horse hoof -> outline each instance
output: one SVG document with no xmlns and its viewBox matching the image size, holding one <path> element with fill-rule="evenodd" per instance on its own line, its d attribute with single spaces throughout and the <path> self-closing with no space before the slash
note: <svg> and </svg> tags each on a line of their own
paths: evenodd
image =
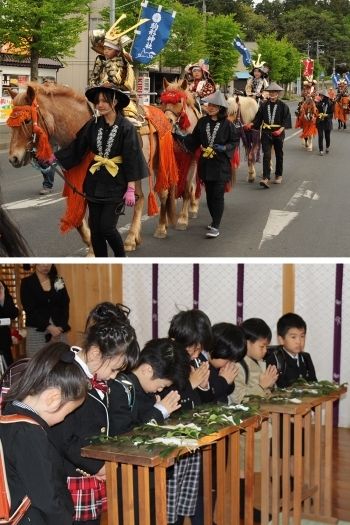
<svg viewBox="0 0 350 525">
<path fill-rule="evenodd" d="M 308 148 L 307 150 L 308 152 L 312 152 L 312 148 Z"/>
<path fill-rule="evenodd" d="M 156 231 L 153 236 L 154 238 L 163 239 L 167 237 L 167 233 L 166 232 L 162 232 Z"/>
<path fill-rule="evenodd" d="M 191 212 L 190 210 L 189 214 L 189 218 L 194 219 L 196 219 L 198 215 L 198 213 L 196 212 Z"/>
<path fill-rule="evenodd" d="M 133 244 L 124 245 L 124 248 L 125 252 L 129 252 L 137 250 L 136 249 L 136 244 L 137 243 Z"/>
<path fill-rule="evenodd" d="M 248 176 L 247 178 L 247 182 L 252 183 L 255 181 L 255 176 Z"/>
<path fill-rule="evenodd" d="M 175 230 L 180 231 L 186 231 L 188 227 L 189 226 L 183 223 L 177 223 L 175 227 Z"/>
</svg>

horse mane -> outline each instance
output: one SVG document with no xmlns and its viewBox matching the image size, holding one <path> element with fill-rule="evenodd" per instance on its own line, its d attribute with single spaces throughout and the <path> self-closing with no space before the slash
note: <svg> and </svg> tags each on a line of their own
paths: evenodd
<svg viewBox="0 0 350 525">
<path fill-rule="evenodd" d="M 240 96 L 236 95 L 227 99 L 227 102 L 229 106 L 228 111 L 228 116 L 231 117 L 231 120 L 235 121 L 237 114 L 239 106 L 240 106 L 241 115 L 244 123 L 246 124 L 252 122 L 258 110 L 258 105 L 256 101 L 251 97 Z"/>
<path fill-rule="evenodd" d="M 173 82 L 169 82 L 166 91 L 177 91 L 183 93 L 185 93 L 186 97 L 186 102 L 188 106 L 192 109 L 196 108 L 195 107 L 195 102 L 193 97 L 188 87 L 188 82 L 187 84 L 186 82 L 187 86 L 185 89 L 182 87 L 184 82 L 184 79 L 178 79 L 176 78 Z"/>
<path fill-rule="evenodd" d="M 52 83 L 40 84 L 36 82 L 27 82 L 22 85 L 27 88 L 28 86 L 32 87 L 37 95 L 49 95 L 53 97 L 58 96 L 63 96 L 76 99 L 80 102 L 86 102 L 86 98 L 84 94 L 76 91 L 72 88 Z M 14 100 L 14 105 L 21 105 L 24 101 L 26 97 L 26 92 L 21 92 L 17 94 Z"/>
</svg>

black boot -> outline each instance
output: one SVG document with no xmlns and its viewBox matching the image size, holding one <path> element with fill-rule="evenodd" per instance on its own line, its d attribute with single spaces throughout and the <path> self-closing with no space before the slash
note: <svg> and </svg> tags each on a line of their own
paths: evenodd
<svg viewBox="0 0 350 525">
<path fill-rule="evenodd" d="M 244 520 L 245 512 L 245 481 L 244 479 L 240 479 L 240 518 Z M 255 508 L 253 508 L 253 521 L 257 523 L 261 523 L 261 511 Z M 272 516 L 270 513 L 269 516 L 269 522 L 272 518 Z"/>
</svg>

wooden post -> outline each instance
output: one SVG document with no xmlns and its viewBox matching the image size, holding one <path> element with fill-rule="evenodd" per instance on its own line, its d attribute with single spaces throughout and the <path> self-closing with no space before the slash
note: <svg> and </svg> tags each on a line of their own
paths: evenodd
<svg viewBox="0 0 350 525">
<path fill-rule="evenodd" d="M 294 312 L 295 304 L 295 264 L 284 264 L 283 267 L 283 314 L 290 312 Z"/>
</svg>

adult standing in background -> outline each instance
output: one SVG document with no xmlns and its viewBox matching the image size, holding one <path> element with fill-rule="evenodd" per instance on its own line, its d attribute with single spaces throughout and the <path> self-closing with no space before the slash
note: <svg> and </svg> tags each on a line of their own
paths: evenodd
<svg viewBox="0 0 350 525">
<path fill-rule="evenodd" d="M 15 305 L 12 297 L 7 286 L 4 281 L 0 280 L 0 319 L 9 319 L 13 320 L 17 318 L 19 313 L 18 309 Z M 11 365 L 13 363 L 13 359 L 11 349 L 12 342 L 10 326 L 4 325 L 0 325 L 0 353 L 3 357 L 7 366 Z"/>
<path fill-rule="evenodd" d="M 49 341 L 60 341 L 67 342 L 66 332 L 71 329 L 68 323 L 69 317 L 69 305 L 70 299 L 63 278 L 58 275 L 55 265 L 51 264 L 36 264 L 34 273 L 28 277 L 22 279 L 20 289 L 21 302 L 26 315 L 27 336 L 26 339 L 26 353 L 27 357 L 31 357 Z"/>
<path fill-rule="evenodd" d="M 334 107 L 333 108 L 333 103 L 330 99 L 328 91 L 325 89 L 319 92 L 320 101 L 316 103 L 316 106 L 318 111 L 318 115 L 316 124 L 318 132 L 319 155 L 322 156 L 324 155 L 323 144 L 325 138 L 326 154 L 330 153 L 329 152 L 330 146 L 330 135 L 333 128 L 333 121 L 332 123 Z"/>
</svg>

